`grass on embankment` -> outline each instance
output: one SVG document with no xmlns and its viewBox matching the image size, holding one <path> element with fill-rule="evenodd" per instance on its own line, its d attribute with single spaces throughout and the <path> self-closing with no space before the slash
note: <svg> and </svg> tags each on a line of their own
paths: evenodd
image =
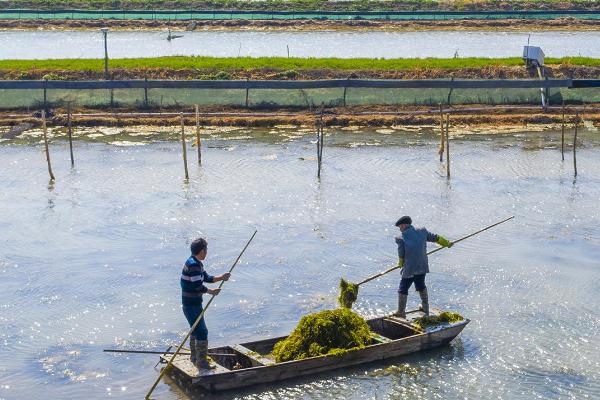
<svg viewBox="0 0 600 400">
<path fill-rule="evenodd" d="M 592 10 L 600 8 L 598 0 L 513 0 L 509 1 L 501 0 L 396 0 L 392 1 L 378 0 L 344 0 L 340 1 L 324 0 L 259 0 L 255 1 L 239 0 L 172 0 L 168 1 L 160 0 L 4 0 L 2 8 L 64 9 L 153 9 L 160 10 L 201 9 L 206 10 L 217 9 L 240 10 L 309 11 L 323 10 L 328 11 L 386 11 L 449 10 L 456 11 L 479 10 L 547 10 L 551 9 Z"/>
<path fill-rule="evenodd" d="M 304 69 L 357 70 L 384 70 L 441 69 L 478 68 L 493 66 L 514 66 L 523 65 L 522 59 L 517 57 L 509 58 L 469 58 L 381 59 L 356 58 L 352 59 L 328 58 L 244 57 L 236 58 L 190 57 L 180 56 L 174 57 L 140 58 L 114 59 L 109 60 L 109 68 L 116 69 L 164 68 L 175 69 L 208 69 L 231 70 L 268 68 L 286 70 Z M 100 71 L 104 69 L 103 59 L 56 59 L 54 60 L 0 60 L 0 70 L 28 71 L 33 69 L 83 71 Z M 546 58 L 546 64 L 553 65 L 565 64 L 583 66 L 600 66 L 600 59 L 584 57 L 570 57 L 568 58 Z"/>
</svg>

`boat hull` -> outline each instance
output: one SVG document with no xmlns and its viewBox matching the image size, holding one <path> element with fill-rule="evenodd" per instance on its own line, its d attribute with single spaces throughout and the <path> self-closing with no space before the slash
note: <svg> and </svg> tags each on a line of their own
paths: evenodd
<svg viewBox="0 0 600 400">
<path fill-rule="evenodd" d="M 374 362 L 418 352 L 444 345 L 452 341 L 470 321 L 465 320 L 425 332 L 421 332 L 412 327 L 409 321 L 394 318 L 384 317 L 367 321 L 375 333 L 381 325 L 380 331 L 389 335 L 381 335 L 378 343 L 337 355 L 322 356 L 299 360 L 277 363 L 265 356 L 276 342 L 284 338 L 276 338 L 227 347 L 211 349 L 214 353 L 228 351 L 242 354 L 250 360 L 243 361 L 247 364 L 240 370 L 224 368 L 220 365 L 215 371 L 198 374 L 193 366 L 183 367 L 184 360 L 176 359 L 170 375 L 181 384 L 199 387 L 212 392 L 236 389 L 261 384 L 271 383 L 293 378 L 312 375 L 332 370 Z M 396 339 L 388 337 L 401 334 L 405 336 Z M 163 360 L 168 360 L 170 356 L 162 355 Z M 223 363 L 228 360 L 222 358 Z"/>
</svg>

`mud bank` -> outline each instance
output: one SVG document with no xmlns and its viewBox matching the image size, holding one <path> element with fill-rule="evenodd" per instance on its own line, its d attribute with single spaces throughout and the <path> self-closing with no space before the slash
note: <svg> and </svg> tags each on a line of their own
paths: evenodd
<svg viewBox="0 0 600 400">
<path fill-rule="evenodd" d="M 169 79 L 180 80 L 205 79 L 225 73 L 226 79 L 239 80 L 251 79 L 256 80 L 287 80 L 348 79 L 439 79 L 519 79 L 538 78 L 535 74 L 522 66 L 504 65 L 494 65 L 490 66 L 461 68 L 418 68 L 387 70 L 367 70 L 363 69 L 347 70 L 326 68 L 285 70 L 276 68 L 251 68 L 227 69 L 209 68 L 187 69 L 161 68 L 113 68 L 109 71 L 113 80 L 144 79 Z M 53 69 L 39 69 L 33 68 L 28 70 L 6 69 L 0 69 L 0 80 L 33 80 L 42 79 L 79 80 L 97 80 L 104 79 L 104 73 L 100 71 Z M 600 66 L 589 66 L 564 63 L 546 66 L 547 77 L 558 79 L 598 79 L 600 75 Z"/>
<path fill-rule="evenodd" d="M 108 27 L 114 30 L 154 30 L 159 29 L 186 30 L 192 21 L 196 23 L 195 30 L 258 30 L 262 31 L 293 30 L 297 31 L 326 30 L 346 30 L 357 31 L 366 30 L 399 31 L 444 30 L 480 30 L 485 31 L 496 30 L 530 32 L 535 31 L 600 31 L 600 23 L 596 20 L 589 20 L 566 17 L 546 20 L 524 19 L 504 19 L 492 20 L 480 19 L 446 20 L 392 21 L 378 20 L 344 20 L 340 21 L 324 20 L 175 20 L 171 21 L 161 20 L 116 20 L 112 19 L 96 20 L 50 20 L 46 19 L 18 20 L 0 20 L 0 29 L 7 30 L 82 30 L 97 29 L 101 27 Z"/>
<path fill-rule="evenodd" d="M 539 107 L 513 106 L 483 107 L 471 106 L 469 107 L 453 107 L 445 110 L 451 114 L 451 124 L 503 132 L 507 130 L 529 127 L 536 130 L 555 129 L 563 123 L 561 107 L 552 107 L 545 112 Z M 363 106 L 331 108 L 324 110 L 323 121 L 326 126 L 350 127 L 354 126 L 371 127 L 400 126 L 439 126 L 439 109 L 428 107 Z M 250 111 L 237 108 L 213 107 L 202 107 L 199 123 L 204 126 L 273 127 L 277 125 L 314 126 L 317 114 L 304 110 L 279 110 L 275 112 L 259 111 Z M 135 126 L 139 125 L 160 126 L 177 126 L 180 122 L 179 112 L 186 112 L 185 123 L 191 126 L 196 124 L 192 109 L 162 110 L 158 112 L 140 112 L 132 109 L 98 110 L 74 110 L 73 123 L 78 126 Z M 581 119 L 589 126 L 600 126 L 600 104 L 583 106 L 570 106 L 566 108 L 565 124 L 574 124 L 578 112 Z M 24 124 L 40 127 L 41 122 L 39 117 L 30 112 L 2 112 L 0 116 L 0 126 L 9 126 L 14 127 Z M 62 126 L 66 124 L 66 109 L 54 109 L 48 125 Z"/>
</svg>

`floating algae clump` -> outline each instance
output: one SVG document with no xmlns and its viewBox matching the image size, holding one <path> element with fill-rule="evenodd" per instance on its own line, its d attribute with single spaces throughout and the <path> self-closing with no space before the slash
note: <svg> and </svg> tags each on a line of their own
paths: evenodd
<svg viewBox="0 0 600 400">
<path fill-rule="evenodd" d="M 391 375 L 398 375 L 405 374 L 413 377 L 418 375 L 419 370 L 415 367 L 411 367 L 410 365 L 405 363 L 400 365 L 392 365 L 385 368 L 378 369 L 369 373 L 368 375 L 374 377 L 384 376 Z"/>
<path fill-rule="evenodd" d="M 435 326 L 446 323 L 453 323 L 461 321 L 464 319 L 460 314 L 453 312 L 449 312 L 445 311 L 437 315 L 433 315 L 421 317 L 417 318 L 412 321 L 413 325 L 417 327 L 418 329 L 423 330 L 428 327 Z"/>
<path fill-rule="evenodd" d="M 341 307 L 347 308 L 351 308 L 353 304 L 357 299 L 358 289 L 358 285 L 354 283 L 345 281 L 344 279 L 341 279 L 340 284 L 340 294 L 338 298 L 338 301 Z"/>
<path fill-rule="evenodd" d="M 349 350 L 366 346 L 371 342 L 371 331 L 365 320 L 357 314 L 346 308 L 341 308 L 334 310 L 327 310 L 304 316 L 300 321 L 291 335 L 275 344 L 272 354 L 277 362 L 296 360 L 328 354 L 333 355 L 342 355 Z"/>
</svg>

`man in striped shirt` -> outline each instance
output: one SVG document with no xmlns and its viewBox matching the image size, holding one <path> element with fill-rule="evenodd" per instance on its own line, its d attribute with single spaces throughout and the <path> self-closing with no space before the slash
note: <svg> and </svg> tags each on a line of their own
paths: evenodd
<svg viewBox="0 0 600 400">
<path fill-rule="evenodd" d="M 204 269 L 202 262 L 207 256 L 207 240 L 200 238 L 193 241 L 190 247 L 192 255 L 187 259 L 183 268 L 180 281 L 182 292 L 182 304 L 183 312 L 191 327 L 202 312 L 202 295 L 206 293 L 215 296 L 219 294 L 220 289 L 209 289 L 203 283 L 214 283 L 220 281 L 226 281 L 231 277 L 228 272 L 218 276 L 211 276 Z M 190 340 L 191 362 L 199 369 L 211 369 L 215 367 L 210 364 L 207 359 L 208 345 L 208 331 L 203 316 L 199 323 L 190 336 Z"/>
</svg>

